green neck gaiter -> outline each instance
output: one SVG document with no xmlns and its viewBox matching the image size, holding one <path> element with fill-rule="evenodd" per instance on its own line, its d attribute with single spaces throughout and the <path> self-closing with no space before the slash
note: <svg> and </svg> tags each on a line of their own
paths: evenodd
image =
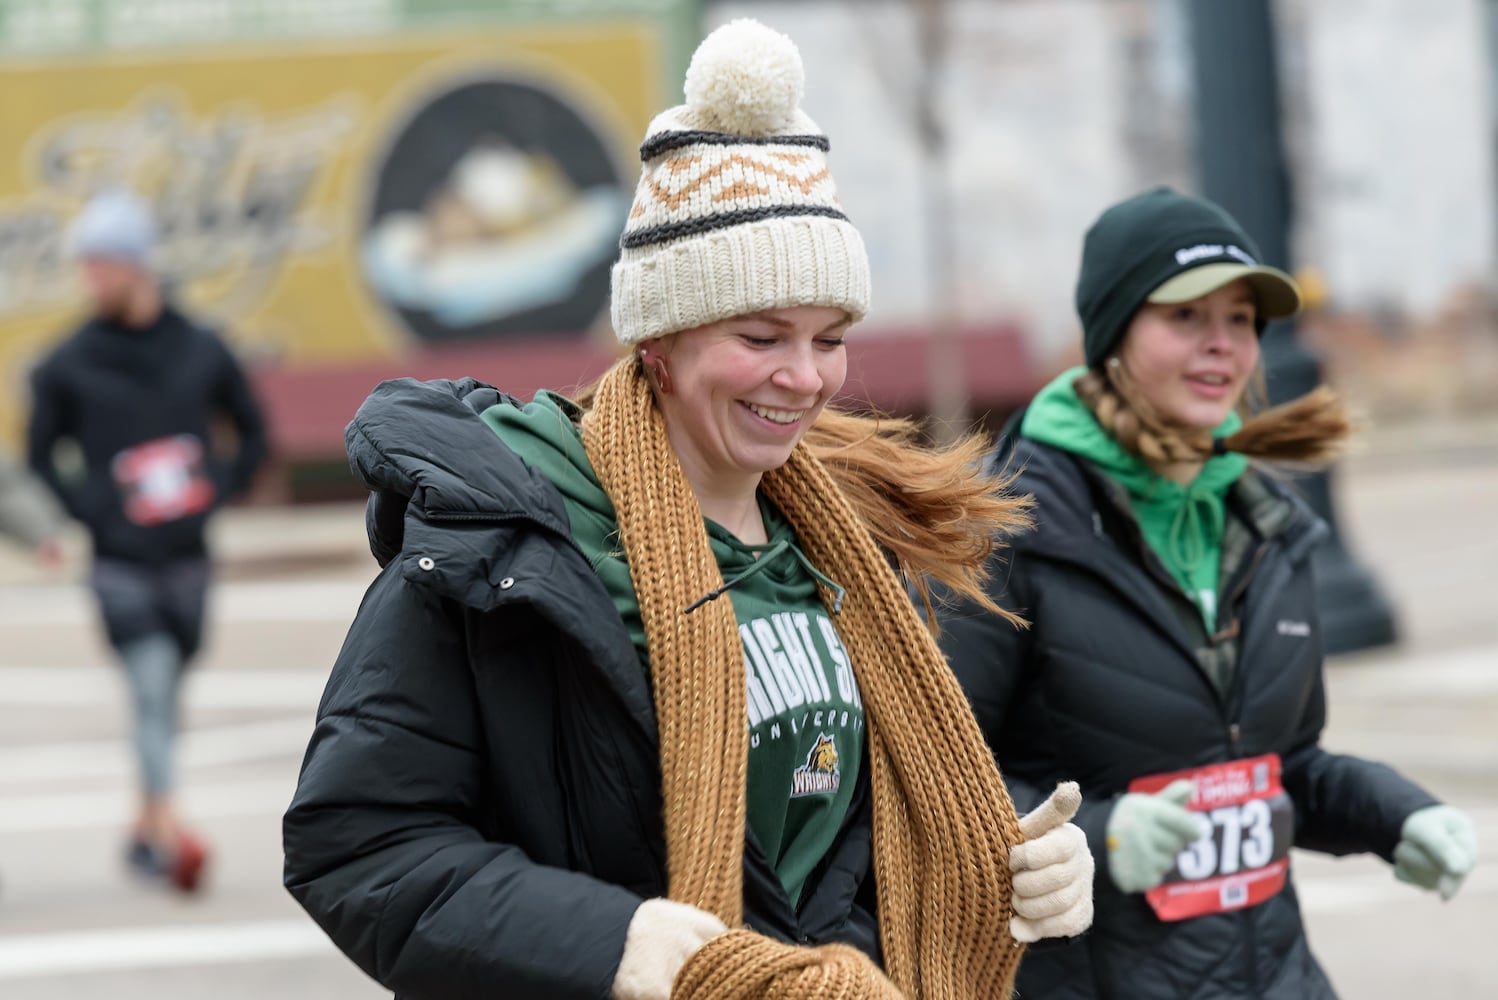
<svg viewBox="0 0 1498 1000">
<path fill-rule="evenodd" d="M 1247 457 L 1233 453 L 1210 457 L 1193 482 L 1186 487 L 1151 470 L 1143 460 L 1129 453 L 1101 427 L 1088 407 L 1077 395 L 1073 384 L 1088 370 L 1082 366 L 1063 373 L 1042 389 L 1031 403 L 1020 428 L 1023 437 L 1080 455 L 1125 488 L 1144 538 L 1184 592 L 1199 609 L 1209 635 L 1216 630 L 1218 586 L 1227 492 L 1249 466 Z M 1241 418 L 1233 412 L 1213 432 L 1219 436 L 1231 435 L 1241 427 Z"/>
</svg>

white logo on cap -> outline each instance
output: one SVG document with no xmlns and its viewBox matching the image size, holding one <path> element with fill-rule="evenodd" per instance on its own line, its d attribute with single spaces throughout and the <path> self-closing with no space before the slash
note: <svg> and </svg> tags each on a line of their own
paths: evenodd
<svg viewBox="0 0 1498 1000">
<path fill-rule="evenodd" d="M 1251 255 L 1236 245 L 1208 244 L 1198 244 L 1193 246 L 1179 249 L 1173 254 L 1178 265 L 1185 265 L 1197 260 L 1225 255 L 1233 257 L 1250 266 L 1256 266 L 1257 262 Z"/>
</svg>

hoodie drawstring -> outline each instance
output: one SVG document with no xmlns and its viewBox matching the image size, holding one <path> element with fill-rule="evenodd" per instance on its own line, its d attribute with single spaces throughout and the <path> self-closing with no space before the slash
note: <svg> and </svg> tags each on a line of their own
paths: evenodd
<svg viewBox="0 0 1498 1000">
<path fill-rule="evenodd" d="M 760 553 L 752 565 L 723 584 L 694 601 L 683 610 L 684 614 L 690 613 L 709 602 L 715 600 L 734 587 L 760 573 L 772 562 L 788 551 L 793 554 L 799 563 L 816 581 L 834 592 L 833 615 L 839 615 L 846 590 L 819 570 L 796 545 L 787 539 L 781 539 Z"/>
<path fill-rule="evenodd" d="M 1169 538 L 1172 560 L 1188 573 L 1193 572 L 1204 557 L 1205 551 L 1202 536 L 1202 506 L 1210 502 L 1209 498 L 1200 496 L 1188 491 L 1170 526 Z"/>
</svg>

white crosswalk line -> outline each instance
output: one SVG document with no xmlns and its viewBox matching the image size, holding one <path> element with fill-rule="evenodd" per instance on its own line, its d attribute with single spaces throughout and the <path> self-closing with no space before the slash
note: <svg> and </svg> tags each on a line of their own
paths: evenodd
<svg viewBox="0 0 1498 1000">
<path fill-rule="evenodd" d="M 1409 697 L 1429 701 L 1459 701 L 1498 694 L 1498 645 L 1488 645 L 1422 656 L 1412 661 L 1407 654 L 1391 653 L 1385 658 L 1373 657 L 1345 664 L 1332 660 L 1328 671 L 1337 694 L 1361 698 L 1395 699 Z"/>
<path fill-rule="evenodd" d="M 134 774 L 134 750 L 126 740 L 92 740 L 0 748 L 0 801 L 7 786 L 89 778 L 108 779 L 128 778 Z M 299 759 L 314 727 L 310 709 L 305 717 L 256 722 L 190 730 L 181 735 L 179 764 L 187 770 L 283 757 Z"/>
<path fill-rule="evenodd" d="M 0 834 L 123 826 L 130 819 L 137 804 L 133 787 L 121 782 L 118 787 L 100 791 L 8 796 L 0 800 Z M 183 810 L 196 819 L 206 819 L 276 815 L 285 809 L 291 798 L 296 782 L 295 768 L 287 768 L 284 776 L 273 779 L 241 780 L 206 783 L 189 782 L 182 790 Z"/>
<path fill-rule="evenodd" d="M 302 709 L 310 713 L 315 710 L 326 682 L 326 672 L 310 670 L 237 669 L 190 671 L 183 694 L 189 708 L 218 709 Z M 125 687 L 120 669 L 113 666 L 0 666 L 0 706 L 104 706 L 124 703 Z"/>
<path fill-rule="evenodd" d="M 172 968 L 337 954 L 325 935 L 307 919 L 222 924 L 116 929 L 8 936 L 0 939 L 0 980 L 92 974 L 101 972 L 149 968 Z"/>
<path fill-rule="evenodd" d="M 347 625 L 352 620 L 368 586 L 368 580 L 233 582 L 216 585 L 210 592 L 210 616 L 216 624 L 251 623 L 322 623 Z M 87 588 L 77 583 L 5 588 L 0 606 L 0 628 L 96 627 L 97 613 Z"/>
<path fill-rule="evenodd" d="M 1309 914 L 1348 912 L 1365 912 L 1387 903 L 1400 903 L 1411 907 L 1440 905 L 1442 901 L 1437 896 L 1396 880 L 1388 866 L 1381 866 L 1381 871 L 1354 876 L 1337 878 L 1296 879 L 1296 888 L 1302 909 Z M 1466 879 L 1457 898 L 1498 895 L 1498 866 L 1490 861 L 1478 866 Z"/>
</svg>

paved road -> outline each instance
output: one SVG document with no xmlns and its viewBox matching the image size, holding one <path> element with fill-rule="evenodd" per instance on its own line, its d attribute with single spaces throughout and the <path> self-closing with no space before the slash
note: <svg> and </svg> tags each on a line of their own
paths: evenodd
<svg viewBox="0 0 1498 1000">
<path fill-rule="evenodd" d="M 130 881 L 119 862 L 121 828 L 129 809 L 129 771 L 121 687 L 97 638 L 81 591 L 65 583 L 37 581 L 10 564 L 12 584 L 0 587 L 0 992 L 8 1000 L 113 999 L 363 998 L 385 995 L 331 949 L 279 887 L 279 815 L 289 797 L 321 683 L 373 568 L 347 544 L 358 536 L 357 510 L 336 508 L 293 515 L 261 511 L 235 515 L 225 540 L 242 570 L 218 589 L 211 653 L 191 683 L 184 760 L 185 802 L 219 849 L 208 888 L 201 898 L 183 901 Z M 1354 465 L 1343 490 L 1347 528 L 1367 562 L 1378 566 L 1403 612 L 1406 645 L 1399 650 L 1337 661 L 1330 669 L 1333 710 L 1327 745 L 1392 761 L 1478 816 L 1484 862 L 1455 903 L 1445 904 L 1396 883 L 1378 860 L 1295 857 L 1315 948 L 1347 998 L 1498 997 L 1498 969 L 1490 938 L 1498 917 L 1498 620 L 1493 611 L 1498 543 L 1489 523 L 1498 506 L 1498 463 L 1479 453 L 1448 464 L 1417 459 L 1375 468 Z M 273 555 L 289 545 L 306 555 L 321 545 L 344 553 L 344 564 L 316 570 Z"/>
</svg>

